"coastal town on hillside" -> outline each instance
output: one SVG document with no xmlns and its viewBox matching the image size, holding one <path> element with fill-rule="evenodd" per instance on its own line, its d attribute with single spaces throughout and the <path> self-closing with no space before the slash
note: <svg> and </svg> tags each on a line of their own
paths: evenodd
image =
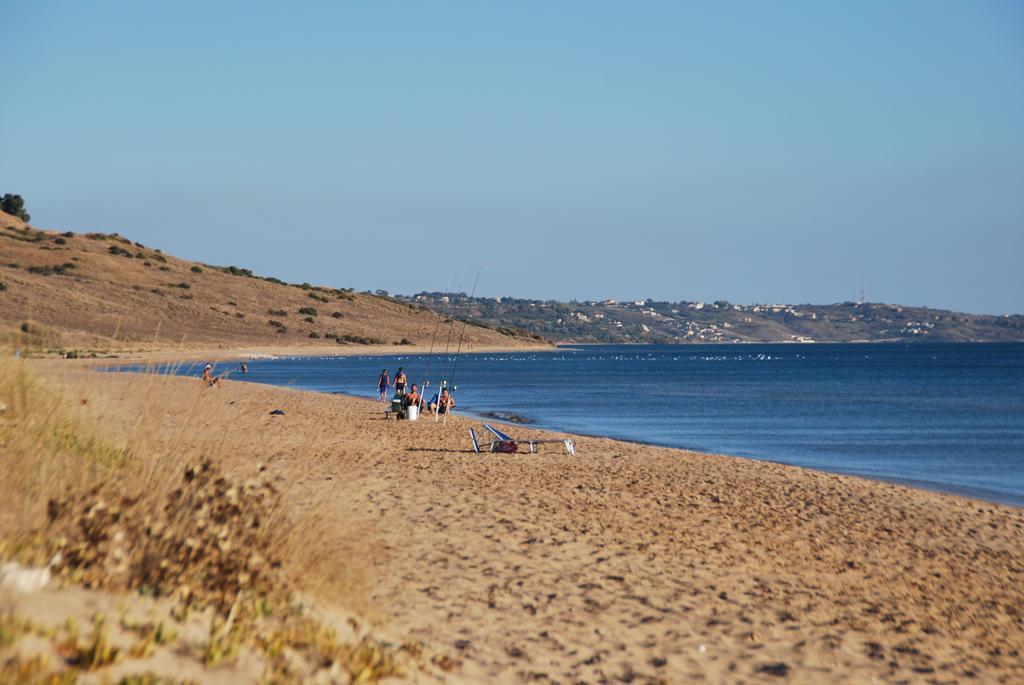
<svg viewBox="0 0 1024 685">
<path fill-rule="evenodd" d="M 724 300 L 667 302 L 650 299 L 623 301 L 613 299 L 563 302 L 502 297 L 470 297 L 462 293 L 422 292 L 412 296 L 394 295 L 396 299 L 424 306 L 457 318 L 465 318 L 488 327 L 523 329 L 552 340 L 597 343 L 656 343 L 825 342 L 894 341 L 923 342 L 1014 341 L 1024 340 L 1024 315 L 980 315 L 928 308 L 866 302 L 848 302 L 824 305 L 804 304 L 734 304 Z"/>
</svg>

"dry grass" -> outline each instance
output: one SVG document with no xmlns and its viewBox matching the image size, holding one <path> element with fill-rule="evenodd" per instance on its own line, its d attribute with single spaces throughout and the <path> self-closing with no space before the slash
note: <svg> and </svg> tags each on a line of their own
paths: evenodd
<svg viewBox="0 0 1024 685">
<path fill-rule="evenodd" d="M 378 678 L 398 673 L 397 649 L 366 635 L 343 638 L 308 615 L 305 597 L 316 596 L 353 561 L 340 546 L 307 544 L 310 539 L 330 540 L 331 531 L 313 506 L 294 506 L 299 496 L 279 490 L 262 477 L 260 466 L 249 478 L 229 477 L 212 461 L 231 448 L 220 433 L 194 428 L 232 419 L 223 412 L 211 412 L 200 382 L 192 393 L 179 393 L 175 422 L 166 422 L 167 408 L 135 399 L 130 413 L 117 404 L 119 394 L 106 386 L 133 381 L 123 375 L 92 372 L 99 393 L 77 397 L 32 366 L 37 362 L 0 352 L 0 497 L 0 557 L 41 566 L 59 548 L 66 559 L 59 571 L 65 582 L 108 592 L 126 592 L 168 597 L 179 603 L 182 620 L 193 610 L 212 610 L 208 639 L 192 651 L 196 660 L 209 668 L 231 662 L 243 648 L 258 651 L 273 682 L 300 682 L 318 670 L 331 669 L 340 681 L 375 682 Z M 101 670 L 126 655 L 146 657 L 166 641 L 164 626 L 147 631 L 138 645 L 120 651 L 107 640 L 104 626 L 97 622 L 90 639 L 66 638 L 59 648 L 66 667 L 78 671 Z M 6 661 L 4 676 L 30 682 L 64 678 L 63 671 L 33 660 Z M 19 623 L 7 615 L 0 632 L 4 644 L 16 643 Z M 180 378 L 150 374 L 140 380 L 151 383 L 181 382 Z"/>
<path fill-rule="evenodd" d="M 50 550 L 40 550 L 38 536 L 45 526 L 47 501 L 81 487 L 97 487 L 136 470 L 127 444 L 113 442 L 97 430 L 96 426 L 84 420 L 68 400 L 43 382 L 24 360 L 16 359 L 7 354 L 0 354 L 0 458 L 0 467 L 5 475 L 0 484 L 0 495 L 5 503 L 0 515 L 0 538 L 7 549 L 16 553 L 27 550 L 48 554 Z M 26 561 L 42 561 L 38 554 Z"/>
</svg>

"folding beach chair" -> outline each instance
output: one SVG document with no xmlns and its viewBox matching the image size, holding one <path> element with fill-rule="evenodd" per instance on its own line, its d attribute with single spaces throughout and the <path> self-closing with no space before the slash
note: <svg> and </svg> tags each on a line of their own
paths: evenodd
<svg viewBox="0 0 1024 685">
<path fill-rule="evenodd" d="M 549 443 L 561 443 L 568 455 L 575 455 L 576 451 L 574 441 L 570 439 L 526 439 L 518 440 L 486 423 L 482 426 L 493 435 L 495 439 L 491 440 L 487 450 L 492 453 L 513 453 L 517 452 L 520 444 L 528 445 L 530 453 L 536 453 L 538 445 Z M 481 449 L 479 440 L 473 428 L 469 430 L 475 453 L 480 453 Z"/>
</svg>

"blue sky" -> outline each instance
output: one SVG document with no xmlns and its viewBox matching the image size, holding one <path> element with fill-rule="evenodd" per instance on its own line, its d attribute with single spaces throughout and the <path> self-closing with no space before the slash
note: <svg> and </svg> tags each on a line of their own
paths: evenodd
<svg viewBox="0 0 1024 685">
<path fill-rule="evenodd" d="M 405 293 L 440 289 L 483 266 L 478 294 L 563 299 L 636 298 L 824 303 L 854 299 L 863 276 L 868 300 L 994 313 L 1024 313 L 1024 9 L 1020 2 L 638 2 L 255 3 L 17 2 L 3 3 L 0 191 L 23 194 L 37 226 L 117 232 L 189 259 L 242 266 L 289 280 Z"/>
</svg>

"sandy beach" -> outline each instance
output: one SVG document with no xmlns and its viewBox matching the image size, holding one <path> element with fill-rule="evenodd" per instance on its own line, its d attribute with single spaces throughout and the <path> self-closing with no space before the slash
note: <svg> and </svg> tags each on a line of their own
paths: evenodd
<svg viewBox="0 0 1024 685">
<path fill-rule="evenodd" d="M 420 642 L 452 659 L 449 673 L 422 676 L 456 682 L 807 682 L 1021 682 L 1024 670 L 1024 511 L 969 499 L 775 464 L 578 436 L 576 457 L 550 444 L 536 454 L 474 454 L 467 432 L 479 422 L 455 415 L 445 423 L 386 420 L 379 402 L 228 381 L 211 388 L 184 377 L 108 374 L 46 361 L 40 371 L 113 436 L 137 443 L 139 453 L 181 450 L 210 456 L 232 476 L 245 477 L 261 465 L 285 494 L 285 507 L 317 514 L 317 531 L 306 543 L 308 556 L 284 560 L 287 572 L 319 602 L 351 612 L 382 632 Z M 147 414 L 145 436 L 137 433 L 142 410 Z M 540 434 L 517 426 L 516 435 Z"/>
</svg>

